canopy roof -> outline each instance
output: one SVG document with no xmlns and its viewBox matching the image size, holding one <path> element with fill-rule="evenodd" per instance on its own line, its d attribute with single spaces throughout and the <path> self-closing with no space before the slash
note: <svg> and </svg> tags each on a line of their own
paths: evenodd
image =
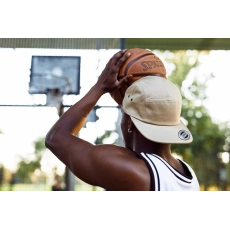
<svg viewBox="0 0 230 230">
<path fill-rule="evenodd" d="M 230 38 L 0 38 L 0 48 L 38 48 L 61 49 L 121 49 L 125 48 L 127 49 L 136 47 L 154 50 L 154 49 L 165 50 L 186 50 L 190 49 L 201 50 L 230 50 Z"/>
</svg>

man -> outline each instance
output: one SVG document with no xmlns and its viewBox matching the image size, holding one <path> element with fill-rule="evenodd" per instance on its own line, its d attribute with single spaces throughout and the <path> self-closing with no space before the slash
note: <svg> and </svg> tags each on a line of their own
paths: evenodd
<svg viewBox="0 0 230 230">
<path fill-rule="evenodd" d="M 174 158 L 171 153 L 171 143 L 188 143 L 192 141 L 192 137 L 189 131 L 180 121 L 181 97 L 178 89 L 170 82 L 166 79 L 154 76 L 148 76 L 141 79 L 132 84 L 126 91 L 122 106 L 122 110 L 121 129 L 123 136 L 125 147 L 107 144 L 99 145 L 94 145 L 77 137 L 76 136 L 83 126 L 89 113 L 103 94 L 119 89 L 131 76 L 126 76 L 119 81 L 117 79 L 119 70 L 124 62 L 132 55 L 128 52 L 120 51 L 112 57 L 99 77 L 97 82 L 82 99 L 75 104 L 67 111 L 62 116 L 54 125 L 48 133 L 46 137 L 46 146 L 79 178 L 89 184 L 104 188 L 109 191 L 147 191 L 154 190 L 158 191 L 163 190 L 199 190 L 198 182 L 195 174 L 189 165 L 182 161 Z"/>
</svg>

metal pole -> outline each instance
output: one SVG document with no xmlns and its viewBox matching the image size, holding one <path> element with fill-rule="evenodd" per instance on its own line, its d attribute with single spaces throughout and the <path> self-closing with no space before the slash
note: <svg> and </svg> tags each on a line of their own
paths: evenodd
<svg viewBox="0 0 230 230">
<path fill-rule="evenodd" d="M 65 189 L 67 191 L 75 191 L 75 175 L 71 172 L 67 166 L 65 168 L 65 186 L 66 184 Z M 59 118 L 64 114 L 64 106 L 62 102 L 61 102 L 60 106 L 57 108 L 58 112 Z"/>
<path fill-rule="evenodd" d="M 121 50 L 125 49 L 125 38 L 120 38 L 120 48 Z"/>
<path fill-rule="evenodd" d="M 66 167 L 65 172 L 65 182 L 66 186 L 65 189 L 67 191 L 75 191 L 75 175 L 67 168 L 69 167 Z"/>
<path fill-rule="evenodd" d="M 118 139 L 116 140 L 116 144 L 119 146 L 123 146 L 124 148 L 124 143 L 122 137 L 121 129 L 120 127 L 121 113 L 120 108 L 118 108 L 118 117 L 116 123 L 116 130 L 118 134 Z"/>
</svg>

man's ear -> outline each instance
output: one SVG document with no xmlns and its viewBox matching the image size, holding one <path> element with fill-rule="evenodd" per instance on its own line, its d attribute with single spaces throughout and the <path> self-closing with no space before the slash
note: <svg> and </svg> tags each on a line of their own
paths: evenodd
<svg viewBox="0 0 230 230">
<path fill-rule="evenodd" d="M 128 131 L 130 134 L 133 130 L 133 123 L 130 117 L 129 116 L 128 123 Z"/>
</svg>

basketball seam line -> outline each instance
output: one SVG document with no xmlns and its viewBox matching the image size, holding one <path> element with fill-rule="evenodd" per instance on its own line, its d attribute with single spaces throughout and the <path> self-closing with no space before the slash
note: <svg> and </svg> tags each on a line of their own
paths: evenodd
<svg viewBox="0 0 230 230">
<path fill-rule="evenodd" d="M 148 54 L 144 54 L 136 58 L 129 63 L 126 67 L 124 72 L 124 76 L 126 76 L 128 71 L 128 70 L 132 64 L 141 58 L 145 56 L 151 55 L 155 55 L 151 53 L 146 53 Z"/>
</svg>

